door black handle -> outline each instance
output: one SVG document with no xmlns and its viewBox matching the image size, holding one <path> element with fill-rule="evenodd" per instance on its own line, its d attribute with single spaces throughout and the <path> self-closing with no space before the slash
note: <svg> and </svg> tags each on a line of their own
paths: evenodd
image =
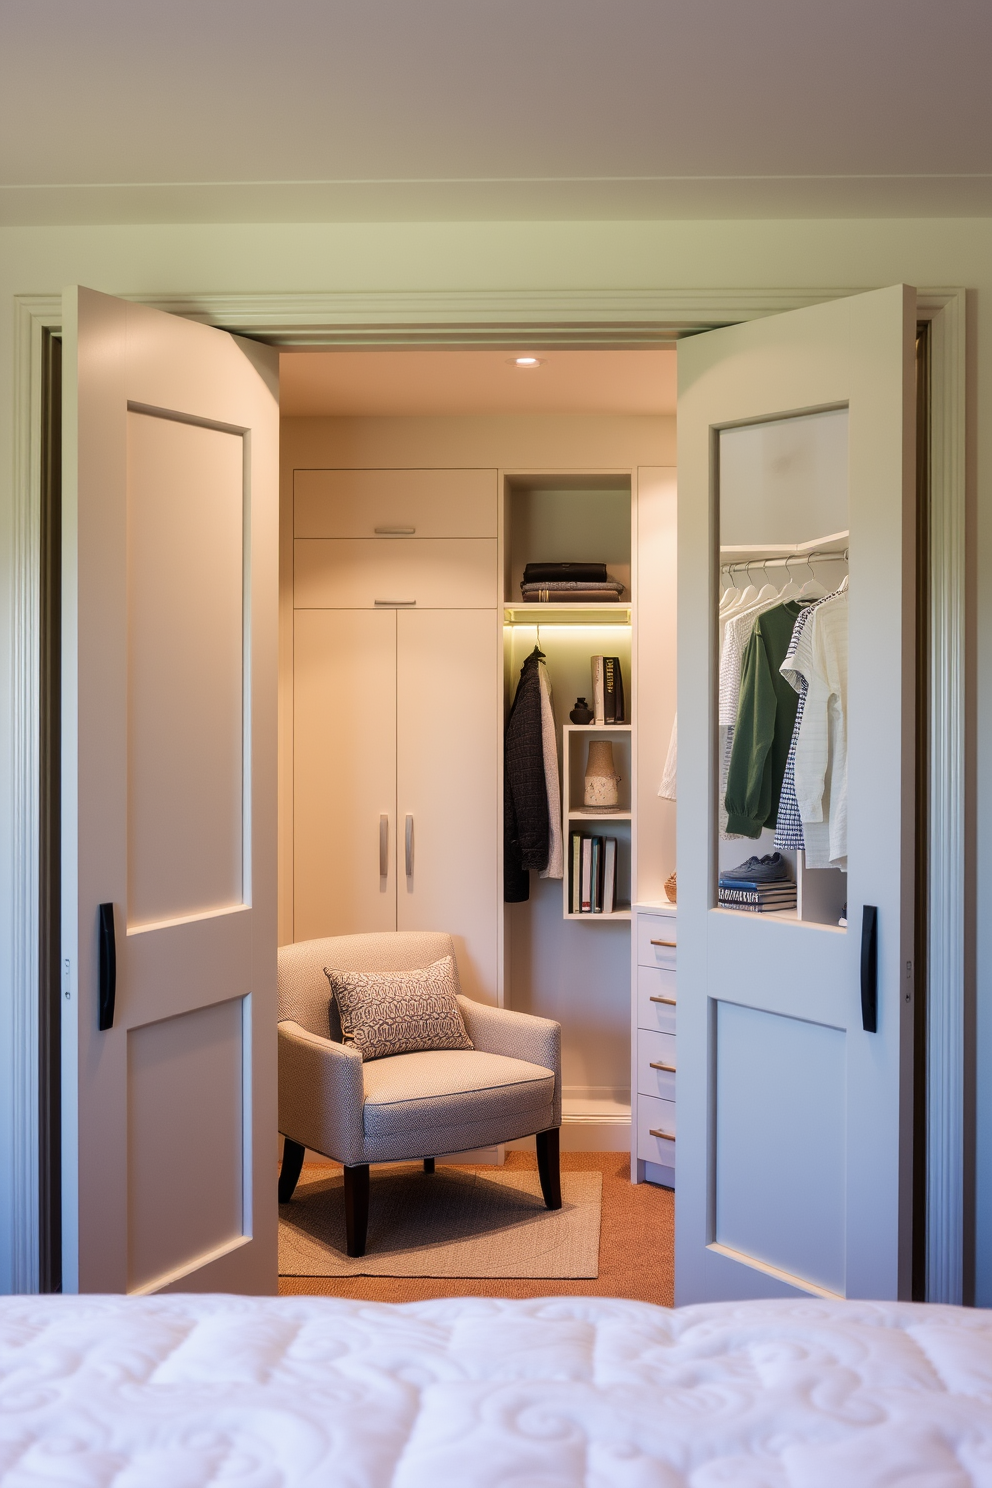
<svg viewBox="0 0 992 1488">
<path fill-rule="evenodd" d="M 865 905 L 863 910 L 861 950 L 861 999 L 863 1030 L 869 1032 L 877 1032 L 877 907 Z"/>
<path fill-rule="evenodd" d="M 99 906 L 99 991 L 98 1030 L 103 1031 L 111 1029 L 114 1023 L 116 991 L 116 942 L 113 903 L 104 903 Z"/>
</svg>

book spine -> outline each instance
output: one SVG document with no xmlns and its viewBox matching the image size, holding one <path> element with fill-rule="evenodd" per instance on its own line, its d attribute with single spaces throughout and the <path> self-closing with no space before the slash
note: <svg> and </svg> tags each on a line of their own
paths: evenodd
<svg viewBox="0 0 992 1488">
<path fill-rule="evenodd" d="M 617 871 L 617 842 L 615 838 L 606 838 L 604 852 L 603 895 L 603 914 L 610 914 L 614 911 Z"/>
<path fill-rule="evenodd" d="M 584 836 L 581 840 L 581 890 L 580 913 L 592 913 L 592 839 Z"/>
<path fill-rule="evenodd" d="M 795 891 L 789 892 L 765 893 L 758 891 L 746 891 L 719 889 L 719 896 L 722 902 L 757 903 L 794 903 L 797 897 Z"/>
<path fill-rule="evenodd" d="M 602 913 L 602 903 L 603 839 L 597 836 L 592 838 L 591 868 L 592 912 L 596 914 Z"/>
<path fill-rule="evenodd" d="M 615 689 L 616 693 L 615 710 L 615 723 L 625 723 L 625 698 L 621 665 L 619 658 L 615 658 Z"/>
<path fill-rule="evenodd" d="M 592 671 L 592 702 L 595 724 L 605 724 L 604 668 L 604 657 L 594 655 L 591 659 Z"/>
<path fill-rule="evenodd" d="M 604 720 L 606 724 L 612 724 L 616 722 L 616 685 L 615 676 L 618 665 L 618 659 L 611 656 L 604 656 L 603 660 L 604 678 Z"/>
<path fill-rule="evenodd" d="M 581 850 L 582 838 L 580 833 L 572 833 L 571 840 L 571 912 L 575 914 L 581 913 Z"/>
</svg>

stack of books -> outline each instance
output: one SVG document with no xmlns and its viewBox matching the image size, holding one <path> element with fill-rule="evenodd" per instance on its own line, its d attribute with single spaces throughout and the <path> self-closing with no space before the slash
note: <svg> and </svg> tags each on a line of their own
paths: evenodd
<svg viewBox="0 0 992 1488">
<path fill-rule="evenodd" d="M 612 914 L 616 906 L 617 862 L 617 839 L 610 837 L 586 836 L 574 831 L 570 839 L 570 909 L 572 914 Z"/>
<path fill-rule="evenodd" d="M 760 913 L 766 913 L 797 908 L 797 889 L 795 881 L 786 879 L 770 882 L 751 881 L 738 878 L 726 880 L 721 878 L 718 888 L 719 906 Z"/>
<path fill-rule="evenodd" d="M 618 602 L 624 589 L 624 584 L 608 578 L 605 563 L 565 562 L 527 563 L 521 583 L 522 598 L 526 602 L 557 603 L 585 603 Z"/>
</svg>

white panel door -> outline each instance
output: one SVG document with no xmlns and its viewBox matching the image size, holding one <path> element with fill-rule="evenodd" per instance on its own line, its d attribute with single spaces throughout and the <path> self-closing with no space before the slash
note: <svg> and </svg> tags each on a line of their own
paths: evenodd
<svg viewBox="0 0 992 1488">
<path fill-rule="evenodd" d="M 693 337 L 679 347 L 679 765 L 678 798 L 679 955 L 678 1033 L 679 1187 L 676 1226 L 676 1302 L 814 1293 L 865 1298 L 906 1297 L 910 1279 L 913 943 L 914 290 L 899 286 Z M 849 538 L 849 679 L 846 699 L 848 834 L 846 885 L 838 867 L 818 870 L 827 891 L 807 894 L 797 913 L 751 914 L 718 907 L 717 868 L 771 850 L 771 839 L 719 841 L 718 655 L 717 577 L 721 513 L 738 468 L 720 449 L 744 447 L 726 433 L 750 426 L 762 435 L 745 450 L 752 498 L 725 519 L 725 544 L 740 549 L 785 537 L 785 544 L 825 537 L 845 479 Z M 869 1031 L 862 1004 L 862 930 L 866 906 L 877 911 L 877 1031 Z M 871 993 L 870 955 L 863 992 Z M 844 897 L 848 929 L 839 925 Z"/>
<path fill-rule="evenodd" d="M 395 811 L 396 777 L 396 612 L 296 609 L 294 621 L 294 941 L 342 934 L 396 929 Z"/>
<path fill-rule="evenodd" d="M 448 930 L 455 939 L 461 982 L 466 995 L 488 1002 L 497 1001 L 497 898 L 498 744 L 500 733 L 499 665 L 497 616 L 492 610 L 397 612 L 397 929 Z"/>
<path fill-rule="evenodd" d="M 278 508 L 278 363 L 269 349 L 153 310 L 73 287 L 64 294 L 65 383 L 63 565 L 63 1290 L 143 1293 L 166 1289 L 269 1292 L 276 1291 L 275 860 L 275 737 Z"/>
</svg>

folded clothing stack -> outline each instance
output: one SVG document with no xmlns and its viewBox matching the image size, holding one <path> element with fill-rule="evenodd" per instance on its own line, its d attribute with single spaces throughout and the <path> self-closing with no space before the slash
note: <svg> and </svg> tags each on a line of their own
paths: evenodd
<svg viewBox="0 0 992 1488">
<path fill-rule="evenodd" d="M 795 881 L 789 877 L 788 865 L 780 852 L 752 858 L 737 867 L 721 873 L 718 885 L 718 899 L 721 906 L 761 913 L 793 909 L 797 907 L 797 890 Z"/>
<path fill-rule="evenodd" d="M 563 562 L 527 563 L 521 585 L 523 601 L 578 603 L 603 602 L 618 602 L 624 589 L 624 584 L 608 578 L 605 563 Z"/>
</svg>

